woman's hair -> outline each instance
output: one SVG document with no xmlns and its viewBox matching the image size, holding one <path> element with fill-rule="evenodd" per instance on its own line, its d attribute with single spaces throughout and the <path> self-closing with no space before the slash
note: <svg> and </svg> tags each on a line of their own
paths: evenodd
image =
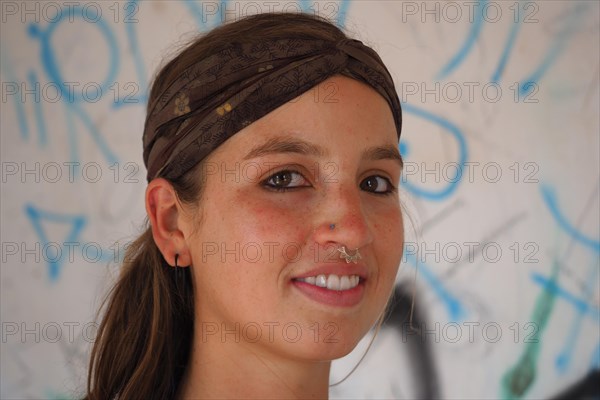
<svg viewBox="0 0 600 400">
<path fill-rule="evenodd" d="M 175 397 L 190 355 L 193 336 L 194 306 L 193 290 L 189 268 L 173 268 L 168 265 L 154 242 L 151 229 L 146 220 L 145 231 L 127 249 L 118 281 L 109 293 L 103 305 L 104 314 L 92 349 L 88 374 L 87 399 L 166 399 Z M 152 104 L 173 82 L 188 67 L 222 50 L 232 43 L 259 43 L 269 40 L 286 38 L 295 39 L 312 39 L 335 43 L 348 37 L 342 31 L 326 19 L 308 14 L 286 13 L 273 13 L 250 16 L 218 27 L 195 40 L 162 68 L 155 77 L 147 104 Z M 170 180 L 180 201 L 185 204 L 193 205 L 200 200 L 202 188 L 202 162 L 179 178 Z M 178 287 L 177 274 L 184 274 L 184 287 Z"/>
</svg>

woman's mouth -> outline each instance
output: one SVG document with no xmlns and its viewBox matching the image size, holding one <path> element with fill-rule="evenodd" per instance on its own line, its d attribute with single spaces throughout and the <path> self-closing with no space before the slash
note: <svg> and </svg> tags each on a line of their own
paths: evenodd
<svg viewBox="0 0 600 400">
<path fill-rule="evenodd" d="M 358 285 L 360 281 L 360 277 L 357 275 L 340 275 L 332 274 L 326 275 L 321 273 L 320 275 L 294 279 L 297 281 L 308 283 L 308 284 L 331 290 L 339 291 L 343 291 L 352 289 Z"/>
<path fill-rule="evenodd" d="M 317 275 L 305 276 L 292 279 L 292 285 L 296 288 L 305 296 L 319 303 L 331 306 L 342 307 L 349 307 L 357 305 L 363 298 L 365 291 L 365 284 L 366 280 L 358 275 L 352 274 L 345 275 L 343 274 L 319 274 Z"/>
</svg>

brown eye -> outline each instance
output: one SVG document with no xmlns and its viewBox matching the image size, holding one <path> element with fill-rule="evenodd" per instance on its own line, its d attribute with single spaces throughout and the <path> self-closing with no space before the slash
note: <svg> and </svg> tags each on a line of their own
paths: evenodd
<svg viewBox="0 0 600 400">
<path fill-rule="evenodd" d="M 293 177 L 292 178 L 292 173 L 289 171 L 283 171 L 276 174 L 271 177 L 271 180 L 274 186 L 285 187 L 289 186 L 291 184 Z"/>
<path fill-rule="evenodd" d="M 374 193 L 379 194 L 388 194 L 394 191 L 395 189 L 391 184 L 388 179 L 380 176 L 369 176 L 363 180 L 360 184 L 360 188 L 365 191 Z"/>
<path fill-rule="evenodd" d="M 306 182 L 305 178 L 299 173 L 295 171 L 288 170 L 284 170 L 276 173 L 272 175 L 266 180 L 262 183 L 266 186 L 275 189 L 292 189 L 306 186 L 310 186 Z"/>
</svg>

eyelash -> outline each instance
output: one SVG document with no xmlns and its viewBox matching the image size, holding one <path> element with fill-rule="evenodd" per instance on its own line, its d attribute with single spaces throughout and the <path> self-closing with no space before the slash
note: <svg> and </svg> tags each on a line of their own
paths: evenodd
<svg viewBox="0 0 600 400">
<path fill-rule="evenodd" d="M 303 180 L 308 181 L 301 173 L 296 170 L 290 169 L 284 169 L 274 173 L 267 178 L 261 182 L 262 186 L 270 190 L 278 192 L 286 192 L 300 189 L 307 186 L 302 186 L 282 187 L 274 185 L 269 183 L 274 177 L 280 174 L 287 173 L 296 174 L 302 177 Z M 384 180 L 387 184 L 389 188 L 386 192 L 379 192 L 365 191 L 375 195 L 384 196 L 388 196 L 397 193 L 397 187 L 393 185 L 387 177 L 379 175 L 372 175 L 365 178 L 361 183 L 370 178 L 376 178 L 378 177 Z"/>
</svg>

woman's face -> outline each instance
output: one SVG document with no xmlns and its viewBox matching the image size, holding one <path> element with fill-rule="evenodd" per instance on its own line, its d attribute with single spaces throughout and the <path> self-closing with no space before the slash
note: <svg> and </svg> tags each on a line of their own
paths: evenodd
<svg viewBox="0 0 600 400">
<path fill-rule="evenodd" d="M 309 360 L 331 360 L 349 353 L 380 316 L 393 287 L 403 248 L 403 224 L 397 186 L 401 171 L 394 120 L 387 102 L 369 86 L 345 77 L 335 76 L 248 126 L 228 140 L 206 159 L 204 193 L 199 203 L 199 216 L 186 229 L 194 279 L 196 308 L 196 340 L 254 347 L 253 352 L 274 352 L 281 356 Z M 361 257 L 357 263 L 347 263 L 336 249 L 344 245 L 351 256 L 358 247 Z M 330 289 L 318 285 L 329 284 Z"/>
</svg>

